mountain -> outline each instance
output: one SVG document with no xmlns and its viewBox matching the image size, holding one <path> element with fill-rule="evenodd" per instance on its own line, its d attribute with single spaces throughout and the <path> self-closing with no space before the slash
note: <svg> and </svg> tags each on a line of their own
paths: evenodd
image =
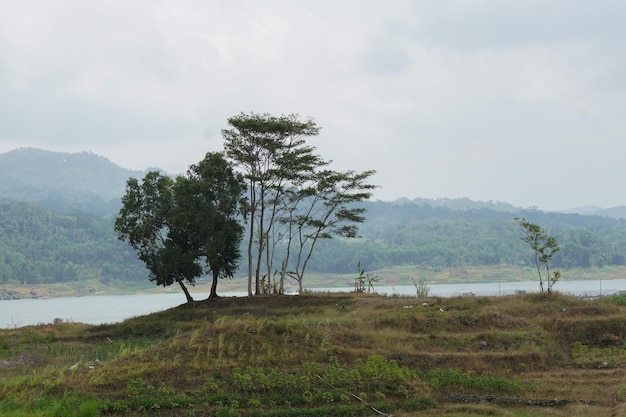
<svg viewBox="0 0 626 417">
<path fill-rule="evenodd" d="M 120 197 L 124 194 L 126 180 L 130 177 L 142 177 L 145 172 L 130 170 L 120 167 L 104 157 L 89 152 L 75 153 L 63 153 L 31 148 L 20 148 L 0 155 L 0 199 L 28 202 L 60 212 L 83 211 L 103 215 L 115 214 L 120 208 Z"/>
<path fill-rule="evenodd" d="M 575 208 L 562 211 L 565 213 L 573 213 L 587 215 L 591 215 L 607 217 L 614 218 L 626 218 L 626 206 L 621 205 L 614 207 L 605 209 L 597 206 L 587 206 Z"/>
<path fill-rule="evenodd" d="M 616 218 L 626 218 L 626 206 L 620 205 L 622 206 L 617 206 L 612 208 L 606 209 L 604 209 L 598 212 L 594 212 L 593 214 Z"/>
<path fill-rule="evenodd" d="M 485 202 L 479 201 L 475 201 L 465 197 L 466 198 L 440 198 L 436 199 L 416 198 L 412 200 L 406 199 L 399 199 L 393 202 L 395 203 L 406 204 L 426 205 L 434 207 L 444 207 L 453 210 L 461 211 L 476 210 L 483 210 L 483 209 L 501 212 L 516 212 L 522 209 L 511 204 L 497 201 L 496 202 L 492 201 Z"/>
</svg>

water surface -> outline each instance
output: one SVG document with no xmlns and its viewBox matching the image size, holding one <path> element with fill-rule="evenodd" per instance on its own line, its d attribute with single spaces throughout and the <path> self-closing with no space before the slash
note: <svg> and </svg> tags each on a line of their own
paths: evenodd
<svg viewBox="0 0 626 417">
<path fill-rule="evenodd" d="M 51 323 L 58 319 L 65 321 L 99 324 L 119 322 L 129 318 L 168 309 L 185 303 L 183 292 L 162 294 L 110 295 L 40 299 L 0 300 L 0 328 L 11 328 L 37 324 Z M 431 296 L 449 297 L 466 295 L 487 296 L 499 296 L 510 295 L 520 291 L 531 292 L 539 292 L 538 282 L 532 282 L 459 284 L 438 284 L 428 285 Z M 626 290 L 626 278 L 615 280 L 587 280 L 558 282 L 554 287 L 556 291 L 581 296 L 609 295 Z M 376 285 L 373 290 L 379 294 L 409 296 L 414 296 L 416 292 L 415 286 L 380 286 Z M 352 286 L 342 288 L 317 288 L 312 291 L 348 292 L 353 291 Z M 197 300 L 207 299 L 208 293 L 195 293 L 191 295 Z M 246 296 L 246 293 L 226 293 L 221 296 Z"/>
</svg>

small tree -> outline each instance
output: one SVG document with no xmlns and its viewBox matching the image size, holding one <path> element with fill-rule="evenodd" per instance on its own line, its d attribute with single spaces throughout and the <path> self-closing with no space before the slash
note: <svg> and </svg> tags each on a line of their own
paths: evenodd
<svg viewBox="0 0 626 417">
<path fill-rule="evenodd" d="M 550 272 L 550 263 L 554 254 L 558 252 L 560 248 L 555 238 L 547 234 L 539 225 L 532 223 L 525 219 L 516 217 L 515 219 L 521 227 L 524 234 L 521 240 L 529 244 L 534 252 L 535 263 L 539 278 L 541 292 L 544 292 L 544 279 L 547 283 L 547 292 L 551 295 L 553 285 L 561 278 L 561 271 Z"/>
</svg>

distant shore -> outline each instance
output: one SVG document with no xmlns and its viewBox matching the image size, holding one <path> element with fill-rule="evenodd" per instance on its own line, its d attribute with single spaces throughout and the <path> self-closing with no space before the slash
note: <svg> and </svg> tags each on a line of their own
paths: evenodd
<svg viewBox="0 0 626 417">
<path fill-rule="evenodd" d="M 537 281 L 536 271 L 531 268 L 526 268 L 503 266 L 479 266 L 436 269 L 422 266 L 400 266 L 371 272 L 370 276 L 375 278 L 374 287 L 383 285 L 390 286 L 411 285 L 422 280 L 428 285 L 441 284 L 495 283 Z M 147 280 L 141 284 L 120 286 L 104 284 L 98 280 L 88 280 L 46 284 L 10 283 L 0 285 L 0 300 L 50 298 L 96 295 L 151 294 L 177 293 L 181 291 L 178 285 L 163 287 L 153 285 Z M 606 267 L 569 270 L 563 270 L 563 281 L 626 279 L 626 267 Z M 353 286 L 357 273 L 352 274 L 311 274 L 304 287 L 308 289 L 325 288 L 343 288 Z M 239 277 L 231 280 L 223 279 L 218 283 L 218 293 L 247 292 L 247 278 Z M 193 292 L 210 293 L 210 283 L 205 279 L 188 288 Z M 288 286 L 289 292 L 297 292 L 297 286 L 291 281 Z M 555 288 L 558 290 L 558 282 Z"/>
</svg>

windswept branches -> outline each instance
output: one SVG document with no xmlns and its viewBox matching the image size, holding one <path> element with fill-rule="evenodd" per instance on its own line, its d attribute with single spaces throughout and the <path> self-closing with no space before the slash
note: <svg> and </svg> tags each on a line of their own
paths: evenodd
<svg viewBox="0 0 626 417">
<path fill-rule="evenodd" d="M 278 117 L 267 114 L 242 114 L 227 120 L 232 129 L 222 130 L 225 141 L 226 154 L 243 172 L 248 184 L 249 198 L 248 214 L 249 218 L 249 238 L 247 246 L 248 264 L 248 294 L 252 295 L 252 284 L 254 276 L 254 294 L 261 294 L 262 266 L 264 261 L 266 271 L 265 276 L 269 279 L 273 266 L 272 238 L 278 214 L 284 207 L 284 196 L 287 189 L 299 185 L 314 169 L 327 163 L 313 153 L 314 148 L 306 144 L 305 137 L 318 135 L 320 129 L 311 119 L 302 121 L 297 115 L 282 116 Z"/>
<path fill-rule="evenodd" d="M 365 209 L 354 205 L 371 197 L 371 191 L 376 187 L 366 182 L 375 171 L 366 171 L 358 174 L 353 171 L 342 172 L 327 170 L 323 170 L 315 173 L 312 177 L 309 186 L 290 192 L 291 199 L 290 208 L 287 212 L 288 216 L 281 219 L 284 224 L 288 225 L 289 234 L 287 258 L 289 258 L 294 243 L 295 258 L 293 268 L 289 275 L 298 282 L 299 290 L 303 291 L 303 280 L 306 269 L 318 239 L 327 239 L 336 236 L 346 238 L 356 238 L 358 234 L 358 223 L 362 223 L 365 219 L 364 215 Z M 284 267 L 289 264 L 289 259 L 283 263 Z"/>
<path fill-rule="evenodd" d="M 313 252 L 317 239 L 338 236 L 348 238 L 356 237 L 358 229 L 355 224 L 364 221 L 364 209 L 353 205 L 371 197 L 371 190 L 375 187 L 366 183 L 373 171 L 358 173 L 351 171 L 341 172 L 325 169 L 329 163 L 314 153 L 315 148 L 306 144 L 306 138 L 317 135 L 320 129 L 311 119 L 302 120 L 296 115 L 276 117 L 268 114 L 242 114 L 228 120 L 231 129 L 223 130 L 226 154 L 243 172 L 248 184 L 249 199 L 248 282 L 248 294 L 252 296 L 252 284 L 254 276 L 255 288 L 254 293 L 258 294 L 266 290 L 260 286 L 263 279 L 267 277 L 267 287 L 282 292 L 285 275 L 295 277 L 302 291 L 302 280 L 306 266 Z M 284 257 L 280 264 L 280 271 L 274 268 L 274 257 L 279 244 Z M 269 282 L 277 272 L 280 273 L 280 283 Z M 262 276 L 262 265 L 265 271 Z"/>
</svg>

